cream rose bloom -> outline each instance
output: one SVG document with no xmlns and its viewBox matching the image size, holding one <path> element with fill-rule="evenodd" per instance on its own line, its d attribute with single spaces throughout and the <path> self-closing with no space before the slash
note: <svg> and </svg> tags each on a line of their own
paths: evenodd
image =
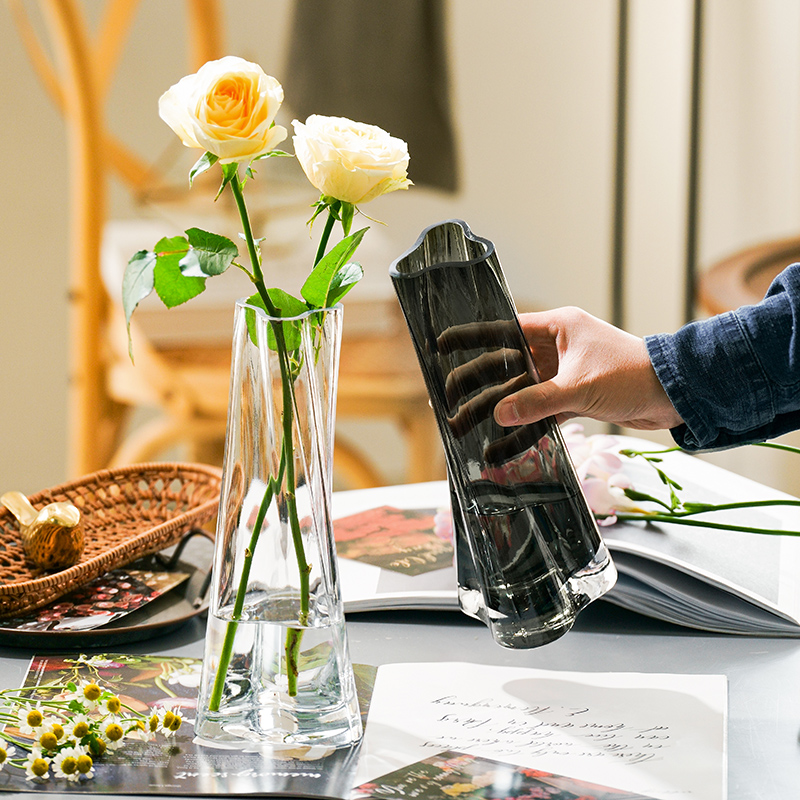
<svg viewBox="0 0 800 800">
<path fill-rule="evenodd" d="M 295 154 L 311 183 L 323 194 L 354 205 L 363 204 L 383 194 L 408 187 L 411 183 L 407 177 L 409 158 L 407 145 L 403 140 L 393 137 L 377 126 L 354 122 L 346 118 L 311 115 L 304 124 L 296 120 L 292 122 L 295 132 L 293 139 Z"/>
<path fill-rule="evenodd" d="M 219 60 L 207 62 L 194 74 L 184 77 L 159 98 L 159 114 L 180 138 L 184 145 L 208 152 L 218 157 L 221 163 L 248 161 L 273 149 L 288 136 L 286 128 L 272 124 L 283 100 L 283 89 L 276 79 L 265 74 L 259 65 L 234 56 L 228 56 Z"/>
</svg>

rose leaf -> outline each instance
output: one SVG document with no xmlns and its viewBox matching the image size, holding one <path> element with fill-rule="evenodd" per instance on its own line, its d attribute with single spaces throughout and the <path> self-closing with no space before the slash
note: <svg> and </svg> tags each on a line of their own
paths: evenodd
<svg viewBox="0 0 800 800">
<path fill-rule="evenodd" d="M 269 288 L 267 292 L 280 317 L 296 317 L 308 311 L 307 305 L 301 300 L 278 288 Z M 282 330 L 285 347 L 289 351 L 296 350 L 300 344 L 300 335 L 299 324 L 295 321 L 288 321 L 280 324 Z M 246 321 L 251 341 L 258 347 L 258 338 L 255 323 L 255 312 L 251 309 L 247 309 Z M 277 351 L 277 342 L 274 323 L 268 326 L 267 345 L 270 350 Z M 248 305 L 257 307 L 268 313 L 262 297 L 257 293 L 246 300 Z"/>
<path fill-rule="evenodd" d="M 341 222 L 343 230 L 345 236 L 349 236 L 354 216 L 355 206 L 350 203 L 342 202 L 340 211 L 341 215 Z"/>
<path fill-rule="evenodd" d="M 329 301 L 330 288 L 335 276 L 350 259 L 355 252 L 368 228 L 364 228 L 343 239 L 328 252 L 317 264 L 307 278 L 301 289 L 302 297 L 312 306 L 318 308 L 324 308 Z"/>
<path fill-rule="evenodd" d="M 185 231 L 192 249 L 180 263 L 182 275 L 190 277 L 210 277 L 224 273 L 238 255 L 238 250 L 235 244 L 228 238 L 220 235 L 207 232 L 197 228 L 190 228 Z"/>
<path fill-rule="evenodd" d="M 130 336 L 130 323 L 131 317 L 138 304 L 150 294 L 154 287 L 154 269 L 156 261 L 156 252 L 141 250 L 132 256 L 127 265 L 124 273 L 122 287 L 122 301 L 125 314 L 128 334 L 129 355 L 133 361 L 132 342 Z"/>
<path fill-rule="evenodd" d="M 201 293 L 205 288 L 205 278 L 186 276 L 181 273 L 180 263 L 188 252 L 188 241 L 182 237 L 174 237 L 170 239 L 162 239 L 156 246 L 156 261 L 154 269 L 154 286 L 158 295 L 167 307 L 171 308 L 186 302 Z"/>
<path fill-rule="evenodd" d="M 360 281 L 364 274 L 363 269 L 358 262 L 349 262 L 342 266 L 334 276 L 329 286 L 325 307 L 330 307 L 338 302 Z"/>
<path fill-rule="evenodd" d="M 189 178 L 190 186 L 192 185 L 195 178 L 209 169 L 218 161 L 218 156 L 206 151 L 194 165 L 190 171 Z"/>
</svg>

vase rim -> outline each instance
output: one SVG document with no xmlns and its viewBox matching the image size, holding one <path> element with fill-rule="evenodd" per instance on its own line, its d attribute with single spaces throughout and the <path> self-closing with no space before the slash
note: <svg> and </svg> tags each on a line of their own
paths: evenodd
<svg viewBox="0 0 800 800">
<path fill-rule="evenodd" d="M 235 307 L 240 308 L 251 309 L 259 315 L 270 320 L 292 321 L 303 320 L 314 314 L 322 312 L 329 313 L 341 313 L 344 308 L 343 304 L 340 302 L 328 307 L 310 309 L 300 314 L 292 316 L 271 316 L 264 308 L 249 303 L 247 298 L 240 298 L 236 300 Z"/>
<path fill-rule="evenodd" d="M 492 257 L 495 251 L 494 243 L 490 240 L 474 234 L 467 223 L 461 219 L 451 218 L 428 226 L 422 231 L 413 245 L 390 264 L 389 274 L 392 279 L 402 279 L 413 278 L 421 273 L 440 268 L 449 267 L 463 268 L 475 265 Z M 433 230 L 447 226 L 455 226 L 461 228 L 466 239 L 481 244 L 485 247 L 485 252 L 474 258 L 455 261 L 443 261 L 417 269 L 412 272 L 402 272 L 398 266 L 422 248 L 426 239 Z"/>
</svg>

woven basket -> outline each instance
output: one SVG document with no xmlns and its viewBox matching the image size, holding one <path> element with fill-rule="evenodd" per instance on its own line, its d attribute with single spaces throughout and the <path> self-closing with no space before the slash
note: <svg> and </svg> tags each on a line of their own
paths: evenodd
<svg viewBox="0 0 800 800">
<path fill-rule="evenodd" d="M 38 509 L 49 502 L 70 501 L 80 510 L 85 534 L 85 548 L 79 563 L 59 571 L 45 573 L 29 564 L 24 557 L 17 520 L 4 508 L 0 507 L 0 617 L 11 616 L 39 608 L 116 567 L 174 544 L 189 530 L 207 523 L 217 513 L 221 484 L 221 472 L 213 467 L 199 464 L 149 463 L 96 472 L 78 480 L 39 492 L 28 499 Z"/>
</svg>

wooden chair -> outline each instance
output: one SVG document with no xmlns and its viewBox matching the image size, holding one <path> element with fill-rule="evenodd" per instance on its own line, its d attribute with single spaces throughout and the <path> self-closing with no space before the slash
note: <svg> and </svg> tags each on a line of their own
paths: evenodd
<svg viewBox="0 0 800 800">
<path fill-rule="evenodd" d="M 97 33 L 92 34 L 80 0 L 37 0 L 56 59 L 51 60 L 29 16 L 34 0 L 9 0 L 16 24 L 32 62 L 47 91 L 65 117 L 69 142 L 70 195 L 70 296 L 69 473 L 75 476 L 111 465 L 152 460 L 178 444 L 188 447 L 187 459 L 218 462 L 225 428 L 230 360 L 230 322 L 219 340 L 164 342 L 148 334 L 148 313 L 134 315 L 135 367 L 128 360 L 124 317 L 119 300 L 103 289 L 101 262 L 102 239 L 107 217 L 107 185 L 112 173 L 129 187 L 134 197 L 178 201 L 180 194 L 151 165 L 108 131 L 104 106 L 139 0 L 106 0 Z M 382 417 L 399 425 L 408 451 L 404 480 L 413 482 L 443 477 L 443 464 L 435 423 L 414 354 L 394 299 L 387 298 L 369 304 L 369 314 L 381 323 L 377 331 L 344 329 L 337 412 L 340 417 Z M 191 71 L 223 54 L 219 0 L 185 0 Z M 352 488 L 385 484 L 385 476 L 360 449 L 336 436 L 335 468 Z M 142 405 L 158 411 L 156 417 L 125 435 L 131 410 Z M 232 306 L 215 311 L 232 319 Z M 205 313 L 187 308 L 183 314 Z"/>
<path fill-rule="evenodd" d="M 735 309 L 743 305 L 758 303 L 764 296 L 772 280 L 789 264 L 800 261 L 800 236 L 796 236 L 762 243 L 739 251 L 718 262 L 701 275 L 698 285 L 698 298 L 702 308 L 711 315 Z"/>
</svg>

